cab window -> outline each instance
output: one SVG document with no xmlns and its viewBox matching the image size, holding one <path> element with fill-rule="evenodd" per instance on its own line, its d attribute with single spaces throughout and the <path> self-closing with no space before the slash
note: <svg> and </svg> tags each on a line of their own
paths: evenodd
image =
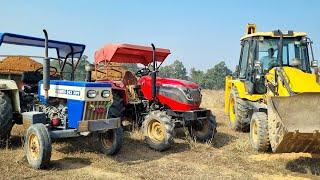
<svg viewBox="0 0 320 180">
<path fill-rule="evenodd" d="M 239 78 L 245 78 L 246 76 L 247 68 L 248 64 L 249 48 L 250 48 L 249 43 L 248 41 L 244 41 L 242 48 L 242 50 L 240 62 L 239 68 L 240 68 L 239 74 Z"/>
</svg>

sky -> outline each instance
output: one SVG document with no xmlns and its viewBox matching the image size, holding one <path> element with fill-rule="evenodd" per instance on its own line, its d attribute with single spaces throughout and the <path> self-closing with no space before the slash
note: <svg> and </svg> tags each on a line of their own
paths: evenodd
<svg viewBox="0 0 320 180">
<path fill-rule="evenodd" d="M 183 62 L 188 69 L 192 67 L 203 70 L 210 68 L 220 61 L 225 61 L 228 67 L 233 69 L 238 62 L 240 51 L 240 37 L 244 34 L 246 23 L 257 23 L 257 31 L 270 31 L 278 29 L 284 30 L 305 31 L 314 42 L 315 59 L 320 59 L 320 9 L 320 1 L 314 0 L 303 1 L 295 0 L 274 0 L 262 1 L 244 0 L 240 1 L 232 0 L 215 1 L 211 0 L 200 0 L 196 1 L 188 0 L 163 0 L 159 1 L 141 0 L 90 0 L 57 0 L 53 1 L 33 0 L 1 0 L 1 11 L 0 32 L 8 32 L 39 37 L 43 37 L 42 29 L 47 29 L 50 39 L 86 44 L 86 54 L 92 62 L 94 51 L 109 43 L 130 43 L 142 45 L 149 45 L 153 43 L 158 47 L 171 49 L 171 53 L 165 64 L 171 63 L 177 59 Z M 3 55 L 6 51 L 17 54 L 25 54 L 42 55 L 43 51 L 22 47 L 16 48 L 4 46 L 0 48 Z"/>
</svg>

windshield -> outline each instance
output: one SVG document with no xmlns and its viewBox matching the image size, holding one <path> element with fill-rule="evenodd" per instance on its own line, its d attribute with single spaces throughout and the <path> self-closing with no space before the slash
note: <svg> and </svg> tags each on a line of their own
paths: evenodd
<svg viewBox="0 0 320 180">
<path fill-rule="evenodd" d="M 283 51 L 282 55 L 283 59 L 283 66 L 289 66 L 298 68 L 306 72 L 311 72 L 309 63 L 308 50 L 307 45 L 299 43 L 301 38 L 284 38 L 283 41 Z M 264 40 L 259 42 L 259 50 L 258 57 L 261 63 L 264 70 L 266 71 L 273 67 L 278 66 L 280 65 L 278 61 L 278 43 L 280 39 L 281 38 L 264 38 Z"/>
</svg>

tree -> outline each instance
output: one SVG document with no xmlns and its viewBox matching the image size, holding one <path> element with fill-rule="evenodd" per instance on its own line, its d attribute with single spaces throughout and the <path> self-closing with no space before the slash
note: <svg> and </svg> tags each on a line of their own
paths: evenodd
<svg viewBox="0 0 320 180">
<path fill-rule="evenodd" d="M 85 65 L 89 63 L 88 58 L 88 56 L 84 55 L 79 59 L 79 63 L 74 73 L 75 73 L 75 81 L 84 81 L 85 79 L 86 72 L 85 71 Z M 59 61 L 55 60 L 51 61 L 51 66 L 57 68 L 59 73 L 63 76 L 63 79 L 67 80 L 71 80 L 71 75 L 72 69 L 73 69 L 71 65 L 71 61 L 67 60 L 67 62 L 64 67 L 63 72 L 60 72 L 60 66 Z"/>
<path fill-rule="evenodd" d="M 165 77 L 178 79 L 182 79 L 186 80 L 188 79 L 187 72 L 186 68 L 185 67 L 181 61 L 177 60 L 175 60 L 172 64 L 165 66 L 161 67 L 159 71 L 160 71 L 159 74 L 161 77 Z"/>
<path fill-rule="evenodd" d="M 190 78 L 188 78 L 186 69 L 181 61 L 176 60 L 171 64 L 160 68 L 159 76 L 164 77 L 180 79 L 188 80 L 189 79 L 194 82 L 198 84 L 201 88 L 208 89 L 223 89 L 225 85 L 225 77 L 226 75 L 230 75 L 232 72 L 226 65 L 224 61 L 221 61 L 213 67 L 209 69 L 205 72 L 206 71 L 196 70 L 195 68 L 191 68 L 190 71 Z"/>
<path fill-rule="evenodd" d="M 199 87 L 205 88 L 205 74 L 204 72 L 200 70 L 196 70 L 195 68 L 191 68 L 190 73 L 191 82 L 192 81 L 197 83 L 201 86 Z"/>
<path fill-rule="evenodd" d="M 223 89 L 225 85 L 225 77 L 226 75 L 230 75 L 232 72 L 226 65 L 224 61 L 221 61 L 212 68 L 208 69 L 204 77 L 204 84 L 205 88 L 212 89 Z"/>
</svg>

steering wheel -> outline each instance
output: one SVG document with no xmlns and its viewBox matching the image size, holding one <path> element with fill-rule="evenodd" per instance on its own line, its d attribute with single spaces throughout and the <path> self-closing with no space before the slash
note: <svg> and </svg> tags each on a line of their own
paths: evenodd
<svg viewBox="0 0 320 180">
<path fill-rule="evenodd" d="M 139 77 L 140 77 L 148 75 L 151 71 L 149 71 L 151 70 L 147 68 L 143 68 L 139 70 L 134 74 Z"/>
<path fill-rule="evenodd" d="M 50 74 L 51 76 L 55 76 L 58 72 L 57 68 L 52 66 L 50 66 Z M 41 68 L 43 67 L 39 68 L 34 72 L 39 73 L 43 74 L 43 68 Z"/>
</svg>

